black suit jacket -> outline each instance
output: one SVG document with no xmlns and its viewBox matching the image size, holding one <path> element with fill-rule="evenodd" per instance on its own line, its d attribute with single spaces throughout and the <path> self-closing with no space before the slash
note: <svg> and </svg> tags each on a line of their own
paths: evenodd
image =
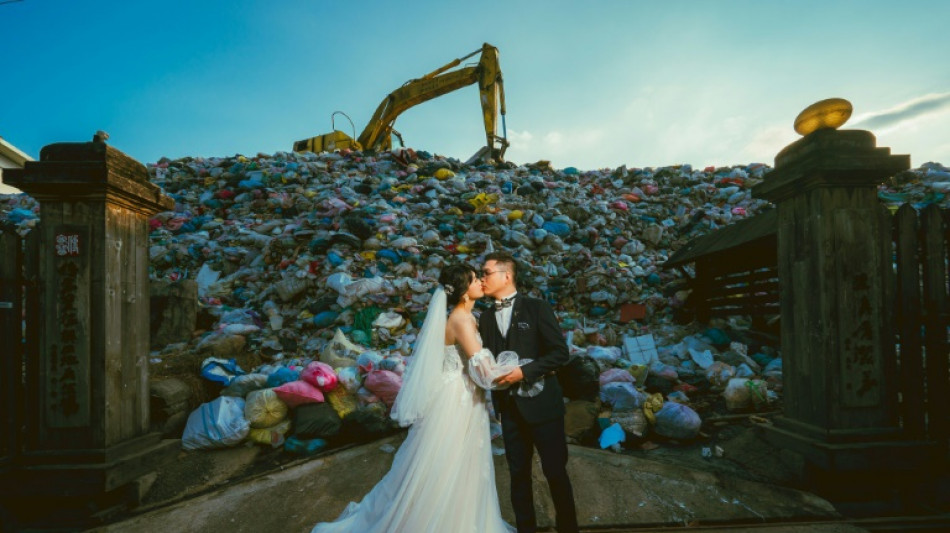
<svg viewBox="0 0 950 533">
<path fill-rule="evenodd" d="M 532 398 L 519 396 L 514 393 L 517 385 L 505 390 L 492 392 L 493 405 L 499 414 L 512 407 L 517 408 L 528 423 L 537 424 L 564 416 L 563 392 L 554 372 L 569 360 L 569 351 L 552 308 L 547 302 L 519 294 L 514 301 L 510 325 L 506 337 L 502 337 L 497 324 L 493 308 L 482 312 L 479 321 L 479 330 L 484 346 L 497 356 L 500 352 L 508 350 L 516 352 L 520 359 L 533 359 L 532 363 L 522 366 L 525 381 L 530 383 L 544 379 L 544 391 Z"/>
</svg>

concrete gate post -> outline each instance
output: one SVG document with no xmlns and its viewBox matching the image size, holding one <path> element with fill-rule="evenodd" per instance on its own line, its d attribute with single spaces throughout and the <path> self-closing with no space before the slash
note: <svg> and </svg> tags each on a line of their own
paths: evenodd
<svg viewBox="0 0 950 533">
<path fill-rule="evenodd" d="M 26 362 L 26 432 L 19 466 L 2 483 L 3 504 L 21 525 L 48 523 L 75 525 L 95 523 L 98 516 L 122 506 L 137 503 L 136 480 L 153 472 L 158 464 L 178 452 L 178 443 L 150 432 L 148 373 L 149 325 L 148 216 L 173 208 L 174 202 L 148 180 L 145 166 L 99 140 L 85 143 L 58 143 L 43 147 L 39 160 L 5 173 L 5 180 L 34 197 L 41 205 L 41 221 L 38 226 L 39 312 L 37 356 Z"/>
<path fill-rule="evenodd" d="M 839 490 L 861 492 L 863 480 L 882 480 L 879 474 L 886 469 L 907 470 L 921 467 L 929 454 L 919 453 L 921 444 L 901 439 L 898 415 L 893 315 L 888 303 L 893 282 L 891 221 L 877 197 L 877 187 L 886 178 L 910 167 L 909 155 L 891 155 L 889 148 L 877 147 L 875 137 L 868 131 L 825 128 L 814 131 L 784 148 L 775 158 L 775 167 L 753 191 L 753 195 L 776 203 L 778 219 L 778 266 L 780 285 L 784 413 L 766 433 L 771 442 L 803 454 L 810 471 L 825 489 L 840 481 Z"/>
</svg>

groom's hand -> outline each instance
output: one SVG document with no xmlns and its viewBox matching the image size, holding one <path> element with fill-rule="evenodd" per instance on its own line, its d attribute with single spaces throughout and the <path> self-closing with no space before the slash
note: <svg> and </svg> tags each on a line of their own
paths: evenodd
<svg viewBox="0 0 950 533">
<path fill-rule="evenodd" d="M 500 377 L 495 380 L 495 383 L 502 386 L 511 385 L 520 381 L 524 378 L 522 371 L 520 367 L 517 367 L 509 373 Z"/>
</svg>

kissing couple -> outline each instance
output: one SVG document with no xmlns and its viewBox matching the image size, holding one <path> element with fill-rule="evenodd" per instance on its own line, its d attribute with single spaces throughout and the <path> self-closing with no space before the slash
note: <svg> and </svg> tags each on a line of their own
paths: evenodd
<svg viewBox="0 0 950 533">
<path fill-rule="evenodd" d="M 359 503 L 351 502 L 334 522 L 317 524 L 312 533 L 351 532 L 452 533 L 535 532 L 537 528 L 532 479 L 532 460 L 536 449 L 556 510 L 556 528 L 559 533 L 578 532 L 573 490 L 566 469 L 568 455 L 564 425 L 563 395 L 555 371 L 568 361 L 569 353 L 552 307 L 546 301 L 517 293 L 517 261 L 507 252 L 494 252 L 486 255 L 480 271 L 464 263 L 447 266 L 441 273 L 391 413 L 391 418 L 410 430 L 394 457 L 390 470 Z M 511 502 L 515 513 L 516 530 L 502 519 L 497 494 L 490 440 L 488 389 L 495 410 L 500 416 L 511 483 Z M 487 296 L 494 300 L 493 310 L 482 312 L 478 321 L 472 313 L 476 300 Z"/>
</svg>

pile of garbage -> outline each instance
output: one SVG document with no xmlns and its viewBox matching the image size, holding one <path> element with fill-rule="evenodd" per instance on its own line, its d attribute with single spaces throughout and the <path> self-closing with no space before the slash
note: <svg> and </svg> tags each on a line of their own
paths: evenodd
<svg viewBox="0 0 950 533">
<path fill-rule="evenodd" d="M 511 251 L 522 267 L 518 290 L 552 302 L 574 358 L 561 377 L 568 400 L 568 432 L 575 441 L 608 448 L 651 435 L 685 440 L 697 436 L 711 396 L 734 410 L 762 410 L 781 397 L 781 358 L 776 347 L 748 332 L 749 324 L 740 317 L 714 324 L 679 324 L 675 318 L 689 294 L 682 272 L 662 268 L 668 257 L 689 240 L 772 207 L 750 193 L 770 169 L 764 164 L 698 169 L 685 165 L 658 168 L 554 169 L 545 161 L 525 165 L 467 166 L 455 159 L 407 149 L 390 152 L 284 153 L 246 157 L 164 159 L 148 166 L 151 180 L 177 201 L 175 208 L 150 219 L 149 276 L 154 280 L 195 282 L 205 328 L 182 345 L 159 347 L 149 356 L 154 366 L 185 351 L 204 356 L 198 373 L 221 386 L 221 397 L 196 409 L 185 428 L 184 445 L 193 448 L 233 445 L 247 439 L 304 453 L 394 430 L 387 417 L 441 268 L 455 261 L 480 265 L 482 255 L 494 250 Z M 878 191 L 883 203 L 948 206 L 950 170 L 930 163 L 890 178 Z M 38 205 L 26 195 L 0 197 L 1 216 L 24 234 L 38 222 Z M 251 352 L 265 362 L 252 369 L 239 368 L 232 355 Z"/>
<path fill-rule="evenodd" d="M 886 179 L 878 188 L 878 197 L 892 212 L 902 205 L 909 204 L 918 210 L 931 205 L 937 205 L 944 209 L 950 207 L 950 169 L 938 163 L 928 162 L 918 168 L 900 172 Z"/>
</svg>

